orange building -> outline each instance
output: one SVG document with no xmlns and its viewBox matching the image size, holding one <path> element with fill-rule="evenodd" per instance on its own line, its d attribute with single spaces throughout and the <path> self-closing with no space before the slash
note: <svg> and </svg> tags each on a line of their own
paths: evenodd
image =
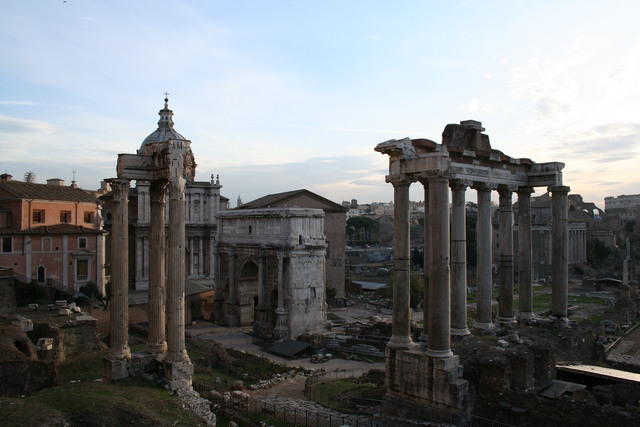
<svg viewBox="0 0 640 427">
<path fill-rule="evenodd" d="M 36 280 L 43 285 L 49 285 L 73 294 L 78 291 L 79 287 L 89 282 L 97 283 L 99 289 L 104 293 L 104 238 L 101 225 L 100 207 L 97 198 L 72 184 L 66 187 L 62 179 L 49 179 L 46 184 L 30 183 L 12 180 L 11 175 L 3 174 L 0 177 L 0 267 L 11 268 L 19 280 L 24 281 Z"/>
</svg>

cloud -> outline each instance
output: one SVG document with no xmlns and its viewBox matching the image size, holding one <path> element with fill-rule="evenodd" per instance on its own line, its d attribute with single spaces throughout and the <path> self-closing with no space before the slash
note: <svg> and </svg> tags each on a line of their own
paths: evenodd
<svg viewBox="0 0 640 427">
<path fill-rule="evenodd" d="M 48 123 L 41 121 L 27 119 L 23 119 L 4 115 L 0 115 L 0 133 L 14 134 L 48 133 L 54 131 L 55 127 Z"/>
<path fill-rule="evenodd" d="M 21 106 L 35 106 L 40 105 L 39 103 L 32 101 L 11 100 L 0 100 L 0 105 Z"/>
</svg>

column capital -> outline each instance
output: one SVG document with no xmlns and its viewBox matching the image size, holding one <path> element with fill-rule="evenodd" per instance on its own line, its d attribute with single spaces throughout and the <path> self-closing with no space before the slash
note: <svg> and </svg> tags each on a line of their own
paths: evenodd
<svg viewBox="0 0 640 427">
<path fill-rule="evenodd" d="M 568 193 L 570 192 L 570 188 L 569 186 L 565 186 L 560 185 L 556 186 L 550 186 L 548 187 L 548 191 L 552 193 Z"/>
<path fill-rule="evenodd" d="M 498 192 L 501 196 L 506 195 L 511 195 L 518 188 L 510 185 L 501 184 L 497 186 L 497 190 Z"/>
<path fill-rule="evenodd" d="M 533 192 L 534 194 L 535 190 L 533 187 L 527 186 L 520 186 L 522 187 L 518 187 L 517 192 L 518 196 L 521 197 L 529 197 Z"/>
<path fill-rule="evenodd" d="M 165 195 L 168 184 L 168 181 L 164 180 L 158 180 L 152 182 L 150 186 L 150 199 L 152 203 L 165 203 Z"/>
<path fill-rule="evenodd" d="M 390 175 L 386 177 L 386 182 L 391 183 L 394 187 L 399 186 L 408 186 L 415 182 L 415 179 L 407 175 Z"/>
<path fill-rule="evenodd" d="M 470 182 L 465 180 L 459 179 L 452 179 L 449 181 L 449 185 L 452 190 L 460 190 L 465 191 L 471 184 Z"/>
<path fill-rule="evenodd" d="M 497 185 L 492 183 L 480 182 L 473 182 L 471 186 L 471 188 L 472 188 L 478 191 L 490 191 L 495 190 L 497 189 Z"/>
<path fill-rule="evenodd" d="M 128 194 L 130 183 L 129 179 L 112 178 L 107 180 L 106 181 L 110 184 L 112 191 L 114 201 L 115 200 L 119 200 L 128 197 Z"/>
</svg>

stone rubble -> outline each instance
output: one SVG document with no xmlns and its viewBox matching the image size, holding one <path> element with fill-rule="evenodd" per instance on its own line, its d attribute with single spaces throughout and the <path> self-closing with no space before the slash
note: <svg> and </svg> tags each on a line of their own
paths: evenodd
<svg viewBox="0 0 640 427">
<path fill-rule="evenodd" d="M 178 388 L 175 394 L 181 399 L 184 404 L 183 407 L 198 416 L 205 422 L 208 427 L 216 427 L 216 415 L 211 410 L 209 400 L 202 397 L 196 391 L 191 388 Z"/>
</svg>

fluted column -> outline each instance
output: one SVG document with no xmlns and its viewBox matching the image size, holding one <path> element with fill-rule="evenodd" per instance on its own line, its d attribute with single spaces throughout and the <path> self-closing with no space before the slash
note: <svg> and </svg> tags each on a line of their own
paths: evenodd
<svg viewBox="0 0 640 427">
<path fill-rule="evenodd" d="M 490 203 L 491 189 L 485 184 L 478 183 L 473 186 L 477 190 L 478 210 L 478 216 L 476 228 L 477 238 L 477 254 L 476 311 L 476 318 L 474 326 L 478 328 L 489 329 L 493 328 L 492 317 L 492 254 L 491 211 L 491 207 Z"/>
<path fill-rule="evenodd" d="M 173 178 L 169 181 L 169 223 L 168 266 L 167 297 L 167 334 L 168 354 L 167 358 L 169 362 L 177 362 L 188 359 L 185 344 L 185 259 L 186 255 L 185 246 L 185 180 L 181 175 Z"/>
<path fill-rule="evenodd" d="M 519 295 L 519 309 L 518 318 L 524 320 L 529 319 L 533 317 L 532 272 L 532 246 L 531 223 L 531 199 L 532 187 L 520 187 L 518 190 L 518 273 Z"/>
<path fill-rule="evenodd" d="M 424 234 L 423 257 L 423 281 L 424 285 L 423 294 L 423 328 L 422 335 L 420 339 L 424 341 L 428 341 L 428 320 L 429 314 L 428 301 L 430 274 L 431 252 L 431 242 L 430 237 L 432 232 L 430 231 L 431 223 L 428 210 L 429 204 L 429 189 L 428 180 L 422 179 L 419 181 L 422 183 L 424 191 Z"/>
<path fill-rule="evenodd" d="M 165 232 L 165 196 L 167 181 L 153 181 L 150 188 L 150 233 L 149 248 L 150 252 L 149 267 L 149 321 L 148 344 L 149 351 L 157 357 L 164 354 L 167 349 L 165 330 L 165 306 L 166 293 L 165 262 L 166 241 Z"/>
<path fill-rule="evenodd" d="M 109 303 L 110 325 L 110 341 L 109 358 L 114 359 L 129 359 L 131 355 L 128 343 L 128 204 L 129 180 L 123 179 L 111 179 L 112 197 L 111 254 L 111 295 Z"/>
<path fill-rule="evenodd" d="M 561 320 L 567 320 L 568 292 L 568 254 L 569 250 L 568 233 L 568 194 L 571 189 L 567 186 L 553 186 L 548 188 L 552 195 L 552 305 L 552 315 Z"/>
<path fill-rule="evenodd" d="M 429 337 L 426 354 L 433 357 L 449 357 L 453 355 L 451 351 L 450 325 L 451 321 L 450 316 L 450 239 L 449 216 L 449 179 L 442 176 L 429 177 L 429 196 L 430 216 L 432 224 L 431 246 L 432 250 L 431 261 L 431 274 L 432 280 L 429 287 Z"/>
<path fill-rule="evenodd" d="M 409 189 L 411 182 L 406 180 L 392 182 L 394 189 L 394 268 L 392 330 L 392 336 L 388 345 L 397 348 L 409 348 L 412 344 L 410 325 L 410 251 L 409 228 Z"/>
<path fill-rule="evenodd" d="M 451 252 L 452 256 L 451 265 L 451 335 L 467 335 L 470 333 L 467 327 L 467 306 L 466 302 L 467 280 L 466 233 L 465 202 L 465 193 L 467 185 L 458 180 L 453 180 L 450 184 L 452 191 L 451 232 Z"/>
</svg>

